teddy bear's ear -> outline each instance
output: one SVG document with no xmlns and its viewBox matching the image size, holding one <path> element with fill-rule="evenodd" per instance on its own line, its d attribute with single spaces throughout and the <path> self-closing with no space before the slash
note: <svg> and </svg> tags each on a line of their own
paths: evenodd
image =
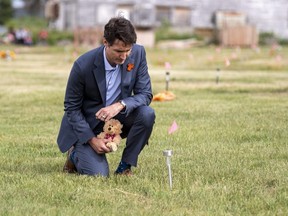
<svg viewBox="0 0 288 216">
<path fill-rule="evenodd" d="M 118 127 L 121 129 L 123 126 L 119 120 L 115 120 L 115 123 L 117 126 Z"/>
</svg>

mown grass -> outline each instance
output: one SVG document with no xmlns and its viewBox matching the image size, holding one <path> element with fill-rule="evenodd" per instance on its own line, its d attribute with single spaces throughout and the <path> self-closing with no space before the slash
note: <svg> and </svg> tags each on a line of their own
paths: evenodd
<svg viewBox="0 0 288 216">
<path fill-rule="evenodd" d="M 149 144 L 140 155 L 139 166 L 133 170 L 135 175 L 130 178 L 112 176 L 108 178 L 94 178 L 76 175 L 68 175 L 61 172 L 65 157 L 57 148 L 56 138 L 63 111 L 63 98 L 68 75 L 73 59 L 71 48 L 39 47 L 7 47 L 17 50 L 16 60 L 11 61 L 0 60 L 0 181 L 0 215 L 229 215 L 287 215 L 288 211 L 288 149 L 287 145 L 288 135 L 288 100 L 287 47 L 280 50 L 282 56 L 281 65 L 277 65 L 270 54 L 270 48 L 263 48 L 260 54 L 248 49 L 241 50 L 241 55 L 250 57 L 226 67 L 223 59 L 214 53 L 215 60 L 207 59 L 207 53 L 214 51 L 212 47 L 178 51 L 146 50 L 155 94 L 165 89 L 165 75 L 164 62 L 168 60 L 172 64 L 170 89 L 176 96 L 176 100 L 164 102 L 154 102 L 150 105 L 156 110 L 157 118 L 153 133 Z M 172 161 L 173 189 L 169 189 L 167 168 L 162 152 L 166 149 L 173 149 Z M 120 150 L 108 156 L 112 174 L 118 163 L 124 143 Z M 168 128 L 175 119 L 180 128 L 173 135 L 168 135 Z M 220 82 L 215 84 L 216 66 L 221 63 Z M 224 49 L 220 53 L 231 53 L 234 49 Z M 250 61 L 259 62 L 250 69 Z M 193 60 L 185 58 L 193 53 Z"/>
</svg>

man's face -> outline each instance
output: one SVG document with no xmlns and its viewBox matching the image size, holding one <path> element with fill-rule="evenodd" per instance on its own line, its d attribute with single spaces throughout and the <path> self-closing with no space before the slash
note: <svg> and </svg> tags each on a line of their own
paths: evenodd
<svg viewBox="0 0 288 216">
<path fill-rule="evenodd" d="M 119 65 L 124 63 L 126 59 L 129 55 L 131 53 L 132 45 L 125 45 L 121 40 L 117 39 L 114 41 L 113 45 L 109 45 L 109 44 L 104 38 L 104 43 L 106 51 L 106 57 L 111 66 L 115 67 L 118 63 Z"/>
</svg>

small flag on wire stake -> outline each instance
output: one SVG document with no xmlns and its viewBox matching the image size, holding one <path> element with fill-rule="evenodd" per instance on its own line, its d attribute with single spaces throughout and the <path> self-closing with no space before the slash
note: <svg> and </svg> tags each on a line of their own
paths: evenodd
<svg viewBox="0 0 288 216">
<path fill-rule="evenodd" d="M 229 59 L 227 58 L 226 57 L 225 62 L 226 67 L 230 66 L 230 64 L 231 64 Z"/>
<path fill-rule="evenodd" d="M 175 120 L 174 120 L 168 131 L 168 134 L 171 134 L 175 132 L 178 128 L 178 126 Z"/>
<path fill-rule="evenodd" d="M 170 70 L 171 69 L 171 65 L 170 62 L 165 62 L 165 68 L 166 70 Z"/>
</svg>

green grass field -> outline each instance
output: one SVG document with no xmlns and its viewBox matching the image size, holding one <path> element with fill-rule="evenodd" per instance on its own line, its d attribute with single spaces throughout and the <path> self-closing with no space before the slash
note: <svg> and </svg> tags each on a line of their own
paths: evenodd
<svg viewBox="0 0 288 216">
<path fill-rule="evenodd" d="M 288 111 L 288 48 L 284 47 L 274 50 L 267 47 L 260 50 L 244 49 L 224 49 L 220 51 L 214 47 L 198 48 L 183 50 L 146 50 L 148 59 L 154 94 L 165 90 L 165 62 L 171 62 L 171 81 L 168 89 L 176 95 L 176 100 L 163 102 L 152 102 L 151 106 L 155 109 L 157 117 L 153 133 L 149 144 L 140 155 L 138 168 L 133 169 L 135 175 L 130 178 L 123 177 L 98 178 L 61 173 L 66 156 L 60 153 L 56 144 L 56 139 L 63 111 L 63 99 L 68 75 L 73 61 L 72 48 L 40 47 L 8 47 L 0 46 L 0 50 L 13 49 L 16 53 L 16 59 L 12 61 L 0 60 L 0 215 L 149 215 L 288 215 Z M 172 163 L 173 189 L 169 190 L 168 173 L 163 152 L 167 149 L 173 149 Z M 111 173 L 115 170 L 119 162 L 124 144 L 124 140 L 118 151 L 108 155 Z M 175 119 L 180 128 L 174 133 L 168 136 L 168 129 Z M 216 68 L 220 69 L 220 83 L 216 84 Z M 230 66 L 224 65 L 229 58 Z"/>
</svg>

